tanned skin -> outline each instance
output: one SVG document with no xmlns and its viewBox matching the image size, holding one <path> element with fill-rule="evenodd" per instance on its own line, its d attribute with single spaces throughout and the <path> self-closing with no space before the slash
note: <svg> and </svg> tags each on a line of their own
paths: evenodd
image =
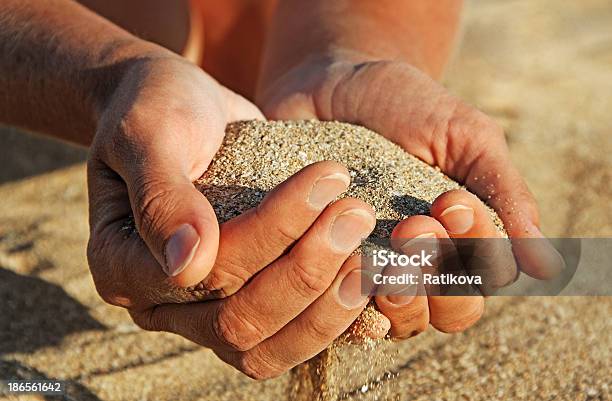
<svg viewBox="0 0 612 401">
<path fill-rule="evenodd" d="M 86 0 L 87 5 L 124 26 L 120 26 L 71 0 L 3 0 L 0 10 L 0 122 L 89 146 L 88 181 L 90 215 L 89 265 L 98 291 L 105 301 L 127 309 L 136 323 L 145 329 L 174 332 L 211 349 L 223 360 L 257 380 L 276 376 L 320 352 L 353 322 L 368 302 L 357 281 L 347 279 L 360 262 L 349 256 L 373 227 L 375 219 L 372 207 L 356 199 L 333 200 L 347 188 L 350 177 L 345 167 L 331 161 L 311 165 L 279 185 L 258 207 L 219 226 L 211 206 L 192 184 L 205 171 L 221 143 L 228 121 L 259 118 L 338 120 L 361 124 L 396 142 L 407 151 L 440 168 L 498 210 L 511 237 L 539 236 L 537 206 L 509 155 L 502 130 L 489 118 L 453 95 L 438 83 L 456 43 L 461 1 L 367 0 L 201 1 L 205 17 L 204 70 L 177 54 L 188 36 L 186 2 L 158 2 L 159 9 L 137 12 L 139 0 L 126 7 L 122 0 Z M 375 297 L 394 338 L 406 338 L 425 330 L 429 324 L 445 332 L 462 331 L 476 322 L 483 312 L 483 297 L 432 297 L 420 296 Z M 480 199 L 466 191 L 451 191 L 434 200 L 430 216 L 414 216 L 399 223 L 392 236 L 409 239 L 423 234 L 440 238 L 493 237 L 499 235 Z M 556 272 L 543 268 L 531 251 L 515 248 L 498 275 L 500 287 L 516 279 L 519 269 L 535 277 L 547 278 Z M 204 301 L 185 304 L 185 287 L 199 284 L 207 295 Z M 132 215 L 139 235 L 126 238 L 122 228 Z M 516 204 L 513 215 L 501 210 L 508 201 Z M 162 16 L 168 17 L 168 25 L 151 22 Z M 175 4 L 176 10 L 162 10 Z"/>
</svg>

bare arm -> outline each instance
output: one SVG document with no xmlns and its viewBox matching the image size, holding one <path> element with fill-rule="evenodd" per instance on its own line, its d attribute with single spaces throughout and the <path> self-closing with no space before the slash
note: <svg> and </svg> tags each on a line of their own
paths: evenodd
<svg viewBox="0 0 612 401">
<path fill-rule="evenodd" d="M 212 349 L 223 360 L 252 377 L 261 379 L 275 376 L 320 352 L 357 317 L 366 304 L 354 279 L 343 281 L 358 264 L 345 262 L 363 238 L 371 232 L 375 221 L 371 207 L 356 199 L 343 199 L 326 208 L 345 190 L 350 179 L 345 167 L 329 161 L 308 166 L 271 192 L 261 205 L 219 226 L 212 206 L 192 184 L 207 168 L 222 141 L 227 122 L 264 118 L 255 106 L 218 83 L 197 66 L 176 55 L 135 38 L 72 2 L 57 0 L 30 0 L 21 5 L 14 0 L 0 0 L 0 121 L 87 144 L 92 141 L 87 162 L 90 228 L 88 261 L 97 290 L 105 301 L 126 308 L 136 323 L 148 330 L 173 332 Z M 139 235 L 125 235 L 125 222 L 132 216 Z M 327 313 L 335 319 L 322 325 L 320 317 Z M 279 273 L 282 269 L 287 283 L 279 285 Z M 244 307 L 260 300 L 266 307 Z M 291 354 L 287 356 L 287 344 L 294 344 Z M 233 295 L 216 300 L 217 294 Z"/>
<path fill-rule="evenodd" d="M 98 115 L 127 68 L 130 60 L 164 54 L 165 50 L 160 47 L 139 39 L 76 3 L 68 0 L 3 0 L 0 10 L 0 122 L 51 135 L 85 145 L 90 144 L 94 133 Z"/>
<path fill-rule="evenodd" d="M 437 79 L 441 76 L 444 67 L 450 56 L 459 24 L 462 1 L 458 0 L 425 1 L 389 0 L 374 1 L 364 0 L 340 0 L 336 1 L 316 0 L 305 2 L 298 0 L 281 0 L 270 31 L 265 57 L 262 81 L 264 83 L 285 72 L 308 57 L 334 57 L 337 52 L 355 54 L 357 62 L 383 59 L 407 62 Z"/>
</svg>

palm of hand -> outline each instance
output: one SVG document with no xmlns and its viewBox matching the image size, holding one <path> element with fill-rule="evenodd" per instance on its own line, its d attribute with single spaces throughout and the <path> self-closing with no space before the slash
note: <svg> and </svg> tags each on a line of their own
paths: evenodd
<svg viewBox="0 0 612 401">
<path fill-rule="evenodd" d="M 261 92 L 260 105 L 267 117 L 275 119 L 308 119 L 335 120 L 360 124 L 381 134 L 428 163 L 439 166 L 443 172 L 466 186 L 495 209 L 503 221 L 510 237 L 541 237 L 538 227 L 538 212 L 534 199 L 510 159 L 503 131 L 488 117 L 451 94 L 442 86 L 415 68 L 405 63 L 380 61 L 357 64 L 345 61 L 332 62 L 312 62 L 294 68 Z M 407 337 L 424 330 L 429 323 L 446 332 L 462 330 L 477 321 L 483 310 L 483 299 L 478 297 L 417 297 L 413 299 L 390 299 L 386 297 L 377 297 L 375 302 L 392 323 L 391 336 Z M 487 238 L 499 235 L 478 199 L 465 191 L 452 191 L 440 196 L 432 205 L 431 216 L 416 216 L 405 220 L 397 226 L 394 235 L 399 238 L 409 238 L 432 233 L 439 238 L 460 238 L 464 237 Z M 556 273 L 555 268 L 544 268 L 529 251 L 515 247 L 514 255 L 509 254 L 497 262 L 501 267 L 499 286 L 507 285 L 516 279 L 518 273 L 515 258 L 523 271 L 536 278 L 547 278 Z M 466 207 L 472 210 L 472 214 L 451 218 L 448 212 Z"/>
</svg>

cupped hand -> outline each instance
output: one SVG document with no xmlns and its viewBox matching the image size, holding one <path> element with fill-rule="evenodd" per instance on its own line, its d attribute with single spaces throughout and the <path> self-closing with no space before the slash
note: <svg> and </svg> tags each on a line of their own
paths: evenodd
<svg viewBox="0 0 612 401">
<path fill-rule="evenodd" d="M 97 290 L 105 301 L 126 308 L 136 323 L 144 329 L 173 332 L 211 349 L 222 359 L 252 377 L 261 379 L 277 375 L 320 352 L 346 329 L 367 303 L 353 272 L 359 264 L 348 257 L 373 228 L 375 221 L 372 209 L 361 201 L 347 198 L 333 202 L 348 187 L 350 180 L 347 169 L 337 163 L 323 162 L 308 166 L 271 191 L 257 207 L 219 226 L 209 201 L 191 184 L 206 169 L 222 140 L 226 123 L 232 120 L 262 118 L 257 108 L 239 96 L 222 87 L 198 68 L 180 59 L 139 60 L 130 70 L 103 111 L 88 163 L 88 179 L 90 210 L 90 235 L 88 259 Z"/>
<path fill-rule="evenodd" d="M 260 82 L 258 102 L 267 117 L 273 119 L 308 119 L 335 120 L 359 124 L 378 132 L 429 164 L 439 166 L 444 173 L 464 184 L 497 212 L 511 238 L 541 237 L 537 205 L 520 174 L 511 161 L 503 130 L 489 117 L 452 95 L 440 84 L 407 63 L 395 61 L 366 61 L 368 56 L 338 52 L 334 56 L 314 57 L 299 64 L 269 82 Z M 483 298 L 478 296 L 460 297 L 439 297 L 411 296 L 387 297 L 377 296 L 377 306 L 391 321 L 391 335 L 400 338 L 408 337 L 425 330 L 429 323 L 442 331 L 451 332 L 464 330 L 479 319 L 483 311 Z M 443 194 L 433 203 L 430 216 L 417 216 L 401 222 L 394 233 L 395 237 L 409 239 L 418 236 L 445 238 L 499 238 L 499 233 L 481 201 L 466 191 L 460 190 Z M 543 249 L 525 246 L 514 246 L 511 253 L 496 258 L 495 287 L 501 287 L 515 281 L 519 269 L 535 278 L 546 279 L 557 274 L 564 264 L 553 247 L 542 241 Z"/>
</svg>

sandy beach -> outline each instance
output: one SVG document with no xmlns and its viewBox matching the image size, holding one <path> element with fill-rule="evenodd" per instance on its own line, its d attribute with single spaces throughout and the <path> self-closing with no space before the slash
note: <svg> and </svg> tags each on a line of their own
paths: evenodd
<svg viewBox="0 0 612 401">
<path fill-rule="evenodd" d="M 285 400 L 289 376 L 256 383 L 218 360 L 212 353 L 172 334 L 144 332 L 135 326 L 125 310 L 107 305 L 98 297 L 88 270 L 85 249 L 88 237 L 85 150 L 1 128 L 0 215 L 0 378 L 57 379 L 67 380 L 71 400 Z M 606 0 L 548 2 L 543 0 L 482 0 L 467 2 L 463 40 L 444 82 L 450 89 L 496 119 L 505 128 L 511 153 L 540 204 L 543 232 L 552 237 L 612 237 L 612 119 L 612 5 Z M 483 319 L 464 333 L 449 336 L 431 330 L 408 341 L 396 343 L 384 350 L 395 355 L 393 365 L 380 368 L 393 374 L 376 385 L 392 400 L 612 400 L 612 297 L 575 297 L 489 298 Z M 347 381 L 343 399 L 375 400 L 377 391 L 365 390 L 357 375 Z"/>
</svg>

